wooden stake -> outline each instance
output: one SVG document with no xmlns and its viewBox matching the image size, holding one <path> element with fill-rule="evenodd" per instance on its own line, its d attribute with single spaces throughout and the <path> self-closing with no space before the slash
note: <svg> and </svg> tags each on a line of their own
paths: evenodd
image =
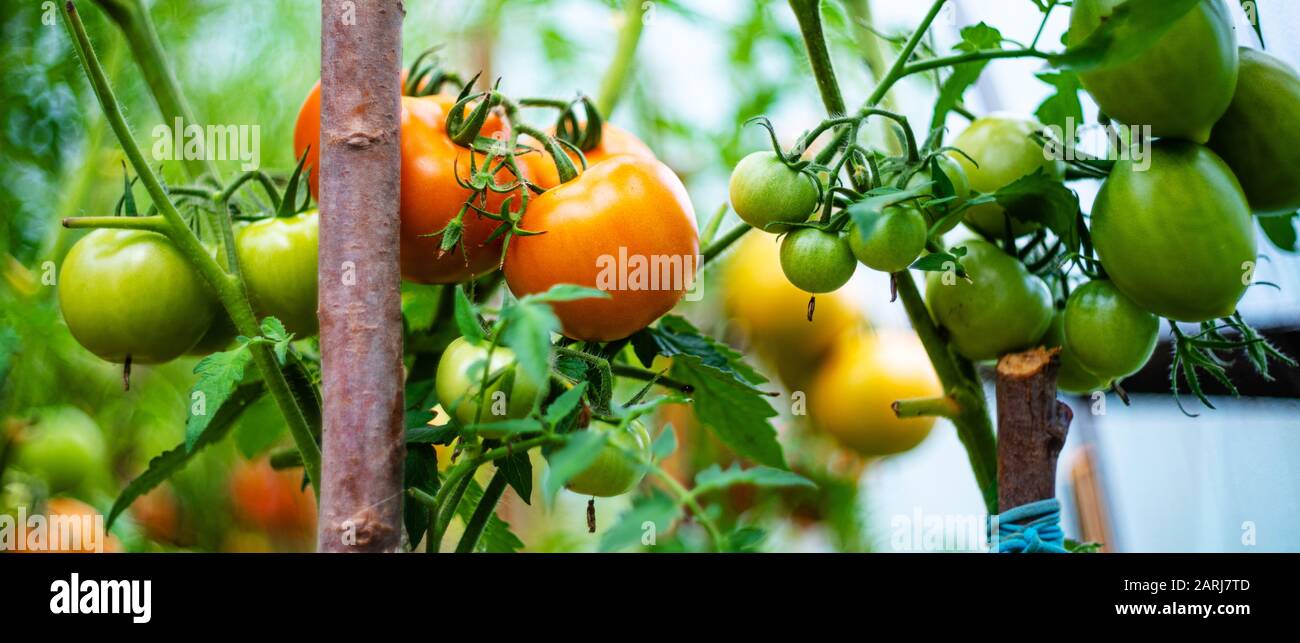
<svg viewBox="0 0 1300 643">
<path fill-rule="evenodd" d="M 322 4 L 320 185 L 319 308 L 323 398 L 322 484 L 317 550 L 328 552 L 388 552 L 401 550 L 403 464 L 405 456 L 403 417 L 402 336 L 399 259 L 401 26 L 405 11 L 401 0 L 324 0 Z"/>
<path fill-rule="evenodd" d="M 997 364 L 996 391 L 998 438 L 998 511 L 1005 511 L 1024 504 L 1054 497 L 1057 460 L 1073 416 L 1070 408 L 1056 398 L 1056 376 L 1059 365 L 1058 349 L 1035 348 L 1028 351 L 1003 356 Z"/>
</svg>

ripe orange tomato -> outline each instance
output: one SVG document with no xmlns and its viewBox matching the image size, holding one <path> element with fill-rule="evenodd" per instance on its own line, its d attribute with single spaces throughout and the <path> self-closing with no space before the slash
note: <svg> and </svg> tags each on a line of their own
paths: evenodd
<svg viewBox="0 0 1300 643">
<path fill-rule="evenodd" d="M 601 142 L 596 148 L 583 153 L 589 167 L 612 156 L 627 154 L 651 160 L 657 159 L 652 150 L 632 134 L 621 128 L 606 122 L 602 127 Z M 528 167 L 532 175 L 531 180 L 544 189 L 549 189 L 560 184 L 557 171 L 550 154 L 546 152 L 541 143 L 531 138 L 521 137 L 521 143 L 540 149 L 538 153 L 531 152 L 519 157 Z M 575 154 L 568 152 L 577 169 L 581 172 L 582 168 Z M 549 133 L 555 133 L 553 127 Z"/>
<path fill-rule="evenodd" d="M 933 397 L 942 394 L 942 387 L 919 339 L 911 331 L 879 330 L 872 333 L 846 334 L 812 385 L 808 395 L 808 412 L 814 426 L 830 435 L 843 445 L 864 456 L 879 456 L 903 452 L 916 446 L 928 435 L 935 421 L 933 417 L 898 419 L 892 408 L 893 402 L 902 399 Z"/>
<path fill-rule="evenodd" d="M 514 237 L 509 244 L 504 270 L 509 288 L 518 296 L 542 292 L 558 284 L 573 284 L 607 291 L 609 299 L 586 299 L 552 304 L 567 337 L 588 341 L 609 341 L 624 338 L 645 327 L 670 310 L 680 300 L 694 279 L 699 259 L 699 242 L 694 212 L 684 186 L 668 167 L 657 161 L 622 154 L 597 163 L 575 179 L 548 191 L 531 201 L 519 224 L 523 229 L 544 234 Z"/>
<path fill-rule="evenodd" d="M 452 142 L 445 129 L 446 118 L 456 103 L 456 96 L 434 95 L 423 97 L 402 97 L 401 132 L 401 271 L 404 279 L 420 283 L 456 283 L 494 270 L 501 256 L 501 238 L 486 243 L 499 223 L 470 210 L 463 217 L 462 243 L 440 257 L 441 236 L 424 236 L 442 231 L 455 216 L 472 193 L 457 182 L 457 175 L 465 182 L 470 178 L 471 151 Z M 295 129 L 295 154 L 301 156 L 309 144 L 306 163 L 314 169 L 309 178 L 309 187 L 313 196 L 319 199 L 317 166 L 319 162 L 320 90 L 318 82 L 302 106 Z M 490 114 L 481 132 L 481 136 L 501 138 L 508 134 L 508 127 L 498 115 Z M 480 207 L 496 213 L 509 195 L 490 191 L 486 203 L 475 202 Z M 507 184 L 515 180 L 504 167 L 496 176 L 497 184 Z M 474 163 L 480 166 L 486 161 L 482 156 L 474 154 Z M 512 203 L 517 208 L 517 196 Z"/>
</svg>

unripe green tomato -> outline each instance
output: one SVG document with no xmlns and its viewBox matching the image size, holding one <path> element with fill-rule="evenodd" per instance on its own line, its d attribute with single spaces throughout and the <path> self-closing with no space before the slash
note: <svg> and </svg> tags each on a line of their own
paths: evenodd
<svg viewBox="0 0 1300 643">
<path fill-rule="evenodd" d="M 1256 259 L 1255 229 L 1247 200 L 1235 176 L 1218 156 L 1204 146 L 1174 139 L 1163 139 L 1152 144 L 1149 167 L 1144 170 L 1129 159 L 1117 162 L 1095 200 L 1091 220 L 1091 238 L 1106 273 L 1120 291 L 1146 310 L 1177 321 L 1196 322 L 1231 316 L 1248 285 Z"/>
<path fill-rule="evenodd" d="M 970 189 L 984 193 L 992 193 L 1042 169 L 1053 179 L 1064 179 L 1066 166 L 1063 161 L 1051 159 L 1031 135 L 1042 132 L 1043 126 L 1033 120 L 1010 115 L 995 114 L 978 118 L 954 140 L 953 145 L 966 154 L 949 153 L 968 177 Z M 998 238 L 1005 236 L 1005 223 L 1008 218 L 1003 207 L 995 202 L 973 206 L 965 211 L 965 221 L 968 226 L 989 237 Z M 1011 219 L 1012 235 L 1019 236 L 1035 231 L 1039 224 Z"/>
<path fill-rule="evenodd" d="M 924 249 L 928 230 L 924 216 L 914 208 L 904 206 L 886 209 L 882 214 L 871 218 L 868 226 L 862 227 L 855 224 L 849 235 L 849 242 L 853 255 L 862 263 L 872 269 L 890 273 L 898 272 L 906 269 L 914 262 Z"/>
<path fill-rule="evenodd" d="M 1159 318 L 1140 307 L 1122 293 L 1110 281 L 1096 280 L 1085 284 L 1072 292 L 1068 300 L 1064 316 L 1066 342 L 1083 367 L 1093 373 L 1106 378 L 1122 378 L 1136 372 L 1146 364 L 1154 351 L 1158 339 Z"/>
<path fill-rule="evenodd" d="M 1059 359 L 1059 369 L 1057 375 L 1057 388 L 1061 391 L 1074 394 L 1084 394 L 1109 388 L 1112 380 L 1090 373 L 1080 362 L 1068 345 L 1064 328 L 1065 310 L 1056 312 L 1048 331 L 1041 342 L 1048 348 L 1060 348 Z"/>
<path fill-rule="evenodd" d="M 774 233 L 784 232 L 790 228 L 782 223 L 800 223 L 806 221 L 817 207 L 819 191 L 815 179 L 809 174 L 791 169 L 772 151 L 761 151 L 749 154 L 737 164 L 730 177 L 729 190 L 732 207 L 741 219 L 758 229 Z"/>
<path fill-rule="evenodd" d="M 236 233 L 236 247 L 241 267 L 250 298 L 259 317 L 274 316 L 282 322 L 287 330 L 302 339 L 318 333 L 317 303 L 319 218 L 316 210 L 291 216 L 263 219 L 241 227 Z"/>
<path fill-rule="evenodd" d="M 960 260 L 971 281 L 947 273 L 930 272 L 927 277 L 926 300 L 935 321 L 949 332 L 953 346 L 959 354 L 973 361 L 992 360 L 1004 354 L 1028 348 L 1038 343 L 1048 329 L 1053 315 L 1052 297 L 1047 285 L 1038 277 L 1030 273 L 1022 263 L 992 244 L 982 240 L 971 240 L 963 243 L 968 252 Z"/>
<path fill-rule="evenodd" d="M 1300 76 L 1284 62 L 1257 50 L 1242 48 L 1240 52 L 1240 70 L 1235 96 L 1227 111 L 1214 127 L 1208 146 L 1221 156 L 1239 180 L 1253 210 L 1261 214 L 1296 211 L 1300 206 L 1300 127 Z"/>
<path fill-rule="evenodd" d="M 932 225 L 946 214 L 962 206 L 970 197 L 970 181 L 962 167 L 947 154 L 934 157 L 944 175 L 952 186 L 954 200 L 938 206 L 927 206 L 922 202 L 922 211 L 926 218 L 927 226 Z M 936 188 L 928 172 L 918 172 L 909 179 L 907 186 L 908 190 L 926 183 L 932 183 L 922 193 L 928 196 L 934 196 Z M 956 218 L 937 232 L 944 235 L 955 228 L 961 221 Z"/>
<path fill-rule="evenodd" d="M 533 410 L 542 386 L 516 366 L 516 353 L 502 345 L 493 348 L 487 388 L 481 390 L 487 359 L 487 345 L 475 345 L 462 337 L 452 341 L 444 352 L 438 366 L 435 386 L 439 401 L 445 411 L 454 415 L 461 425 L 484 424 L 527 417 Z M 491 438 L 503 437 L 505 432 L 480 429 L 480 436 Z"/>
<path fill-rule="evenodd" d="M 648 460 L 651 456 L 651 438 L 645 426 L 640 421 L 633 421 L 623 429 L 603 422 L 595 421 L 585 430 L 607 433 L 607 441 L 594 461 L 580 473 L 571 477 L 565 487 L 581 495 L 604 497 L 621 495 L 631 490 L 644 476 L 644 471 L 636 458 Z"/>
<path fill-rule="evenodd" d="M 189 262 L 166 237 L 156 232 L 118 229 L 97 229 L 78 240 L 64 259 L 59 278 L 59 300 L 63 316 L 74 338 L 84 347 L 104 360 L 123 364 L 128 357 L 135 363 L 146 364 L 166 362 L 180 356 L 193 347 L 208 330 L 218 306 L 211 289 Z"/>
<path fill-rule="evenodd" d="M 56 493 L 77 487 L 90 473 L 100 472 L 106 465 L 107 449 L 100 429 L 93 419 L 81 410 L 71 406 L 61 406 L 37 410 L 32 426 L 25 430 L 21 442 L 17 443 L 14 463 L 19 469 L 43 479 Z"/>
<path fill-rule="evenodd" d="M 1209 139 L 1211 129 L 1229 106 L 1238 77 L 1238 52 L 1233 23 L 1225 0 L 1202 0 L 1151 45 L 1133 58 L 1117 65 L 1078 73 L 1082 84 L 1105 114 L 1125 124 L 1151 127 L 1152 136 L 1178 138 L 1204 143 Z M 1109 19 L 1125 0 L 1074 0 L 1067 41 L 1070 46 L 1078 45 Z"/>
<path fill-rule="evenodd" d="M 849 281 L 856 269 L 857 262 L 848 243 L 841 235 L 812 228 L 802 228 L 789 233 L 782 241 L 780 251 L 780 261 L 783 272 L 791 283 L 805 292 L 817 294 L 835 291 Z"/>
</svg>

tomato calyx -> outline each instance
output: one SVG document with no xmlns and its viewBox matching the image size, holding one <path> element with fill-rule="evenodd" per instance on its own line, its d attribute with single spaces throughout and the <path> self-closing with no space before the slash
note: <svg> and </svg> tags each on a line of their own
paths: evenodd
<svg viewBox="0 0 1300 643">
<path fill-rule="evenodd" d="M 442 67 L 440 53 L 442 46 L 436 45 L 421 52 L 408 68 L 403 86 L 403 95 L 416 97 L 440 94 L 444 86 L 449 85 L 466 87 L 472 86 L 473 82 L 465 83 L 459 75 Z"/>
</svg>

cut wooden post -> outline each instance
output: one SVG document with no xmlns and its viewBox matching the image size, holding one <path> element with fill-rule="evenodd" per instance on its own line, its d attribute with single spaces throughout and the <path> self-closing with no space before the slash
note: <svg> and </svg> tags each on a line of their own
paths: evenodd
<svg viewBox="0 0 1300 643">
<path fill-rule="evenodd" d="M 1057 460 L 1073 416 L 1069 407 L 1057 399 L 1056 377 L 1059 366 L 1059 349 L 1035 348 L 1024 352 L 1006 355 L 999 359 L 996 371 L 996 391 L 998 438 L 998 503 L 1000 512 L 1035 501 L 1054 497 Z"/>
<path fill-rule="evenodd" d="M 401 0 L 324 0 L 322 4 L 320 181 L 319 308 L 323 398 L 322 481 L 317 550 L 328 552 L 389 552 L 401 549 L 403 463 L 405 455 L 403 418 L 402 335 L 399 262 L 401 26 L 405 11 Z"/>
</svg>

